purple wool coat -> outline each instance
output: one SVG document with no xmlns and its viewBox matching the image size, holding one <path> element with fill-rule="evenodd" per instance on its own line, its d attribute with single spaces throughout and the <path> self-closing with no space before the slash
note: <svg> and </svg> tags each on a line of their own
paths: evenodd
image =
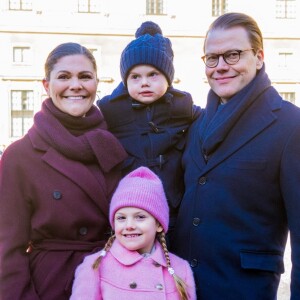
<svg viewBox="0 0 300 300">
<path fill-rule="evenodd" d="M 110 227 L 108 220 L 109 200 L 120 178 L 120 174 L 115 167 L 126 157 L 125 151 L 118 157 L 112 157 L 111 151 L 103 144 L 103 157 L 106 167 L 105 172 L 98 169 L 87 168 L 83 163 L 68 159 L 46 143 L 37 134 L 26 135 L 8 147 L 2 157 L 0 169 L 0 299 L 21 300 L 65 300 L 69 299 L 75 269 L 82 260 L 84 255 L 95 249 L 101 249 L 107 239 Z M 33 246 L 28 248 L 28 241 L 34 241 Z M 98 172 L 97 180 L 92 172 Z"/>
<path fill-rule="evenodd" d="M 166 260 L 160 243 L 156 241 L 155 250 L 149 257 L 144 257 L 135 251 L 130 251 L 124 248 L 116 239 L 111 248 L 101 262 L 97 270 L 92 270 L 92 265 L 100 253 L 87 256 L 82 264 L 77 268 L 71 296 L 70 300 L 111 300 L 115 299 L 130 300 L 181 300 L 173 278 L 169 273 L 167 269 Z M 195 284 L 191 268 L 186 261 L 170 253 L 171 264 L 177 275 L 186 283 L 189 296 L 189 300 L 196 300 Z"/>
</svg>

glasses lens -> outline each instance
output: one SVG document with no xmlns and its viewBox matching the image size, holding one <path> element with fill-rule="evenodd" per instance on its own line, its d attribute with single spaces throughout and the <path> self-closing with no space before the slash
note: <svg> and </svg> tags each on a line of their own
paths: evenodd
<svg viewBox="0 0 300 300">
<path fill-rule="evenodd" d="M 205 64 L 209 67 L 213 67 L 217 65 L 218 61 L 218 55 L 206 55 L 204 60 Z"/>
<path fill-rule="evenodd" d="M 238 51 L 229 51 L 225 53 L 224 54 L 224 58 L 226 62 L 226 63 L 230 64 L 234 64 L 238 62 L 240 58 L 240 52 Z"/>
</svg>

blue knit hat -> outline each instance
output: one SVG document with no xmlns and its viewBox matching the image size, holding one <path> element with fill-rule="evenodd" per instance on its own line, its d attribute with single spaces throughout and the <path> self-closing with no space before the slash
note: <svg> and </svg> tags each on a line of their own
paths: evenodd
<svg viewBox="0 0 300 300">
<path fill-rule="evenodd" d="M 171 41 L 167 38 L 163 37 L 161 29 L 157 24 L 151 21 L 148 21 L 141 24 L 141 25 L 137 30 L 135 34 L 136 39 L 130 42 L 122 53 L 120 63 L 120 71 L 123 82 L 126 86 L 127 77 L 129 72 L 134 66 L 142 64 L 152 65 L 159 70 L 165 75 L 170 86 L 173 81 L 175 70 L 174 71 L 173 60 L 174 55 L 173 53 Z"/>
</svg>

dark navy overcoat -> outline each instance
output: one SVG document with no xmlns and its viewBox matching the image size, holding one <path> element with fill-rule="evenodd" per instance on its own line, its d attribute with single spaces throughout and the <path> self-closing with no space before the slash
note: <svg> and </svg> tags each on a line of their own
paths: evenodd
<svg viewBox="0 0 300 300">
<path fill-rule="evenodd" d="M 275 300 L 280 277 L 284 270 L 283 257 L 288 233 L 290 229 L 293 268 L 291 278 L 291 299 L 300 300 L 300 109 L 282 99 L 272 87 L 260 86 L 261 82 L 256 82 L 252 88 L 255 98 L 223 138 L 216 150 L 207 157 L 203 156 L 203 140 L 200 129 L 205 118 L 203 113 L 190 129 L 183 160 L 186 190 L 179 213 L 172 250 L 177 254 L 188 260 L 193 268 L 197 287 L 198 300 L 215 300 L 219 299 L 238 300 Z"/>
</svg>

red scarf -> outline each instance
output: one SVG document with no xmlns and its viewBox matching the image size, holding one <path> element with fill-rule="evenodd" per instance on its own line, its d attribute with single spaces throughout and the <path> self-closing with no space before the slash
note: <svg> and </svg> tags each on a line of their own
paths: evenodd
<svg viewBox="0 0 300 300">
<path fill-rule="evenodd" d="M 127 156 L 125 151 L 119 142 L 107 129 L 106 123 L 102 114 L 94 104 L 84 117 L 75 117 L 61 111 L 55 106 L 50 98 L 43 101 L 41 111 L 37 112 L 34 117 L 34 124 L 30 130 L 30 134 L 37 133 L 49 145 L 68 158 L 86 163 L 97 162 L 104 172 L 108 172 L 116 165 L 123 161 Z"/>
</svg>

